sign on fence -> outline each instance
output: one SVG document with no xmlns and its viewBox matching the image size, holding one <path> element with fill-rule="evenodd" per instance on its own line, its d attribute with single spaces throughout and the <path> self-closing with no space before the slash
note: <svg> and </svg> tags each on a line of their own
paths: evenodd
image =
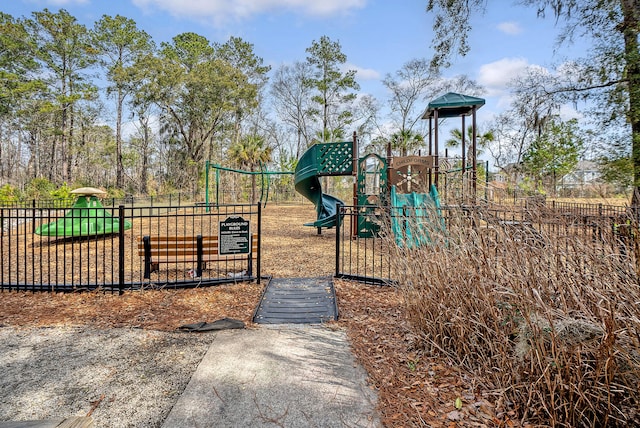
<svg viewBox="0 0 640 428">
<path fill-rule="evenodd" d="M 239 216 L 232 216 L 219 223 L 219 255 L 245 254 L 249 254 L 251 250 L 250 237 L 250 222 Z"/>
</svg>

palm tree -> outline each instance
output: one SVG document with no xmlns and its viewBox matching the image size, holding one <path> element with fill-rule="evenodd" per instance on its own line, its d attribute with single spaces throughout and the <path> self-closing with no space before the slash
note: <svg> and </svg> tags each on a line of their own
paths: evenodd
<svg viewBox="0 0 640 428">
<path fill-rule="evenodd" d="M 424 142 L 424 136 L 407 129 L 398 131 L 391 135 L 391 139 L 392 149 L 399 150 L 401 156 L 407 156 L 410 151 L 414 151 L 419 148 L 423 146 Z"/>
<path fill-rule="evenodd" d="M 491 130 L 484 133 L 477 132 L 476 137 L 477 152 L 476 155 L 482 154 L 484 148 L 486 148 L 489 143 L 495 140 L 495 136 Z M 462 130 L 455 128 L 450 131 L 451 137 L 447 140 L 445 142 L 446 147 L 454 148 L 462 145 Z M 467 146 L 467 152 L 466 156 L 468 161 L 472 160 L 473 153 L 472 152 L 473 126 L 467 126 L 467 134 L 465 142 Z"/>
<path fill-rule="evenodd" d="M 231 161 L 242 168 L 248 168 L 251 173 L 256 172 L 258 166 L 262 163 L 270 162 L 273 148 L 265 144 L 264 137 L 254 134 L 239 140 L 229 148 L 228 154 Z M 251 197 L 252 203 L 256 203 L 256 174 L 251 174 L 251 182 L 252 190 Z"/>
</svg>

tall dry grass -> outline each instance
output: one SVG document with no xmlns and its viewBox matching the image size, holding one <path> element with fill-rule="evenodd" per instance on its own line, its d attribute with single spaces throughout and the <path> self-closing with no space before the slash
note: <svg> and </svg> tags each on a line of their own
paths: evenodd
<svg viewBox="0 0 640 428">
<path fill-rule="evenodd" d="M 426 354 L 442 356 L 475 378 L 480 388 L 493 397 L 499 411 L 515 412 L 523 424 L 567 427 L 640 426 L 640 289 L 634 263 L 629 253 L 629 246 L 623 247 L 617 242 L 604 242 L 587 233 L 582 235 L 562 233 L 570 228 L 557 227 L 555 233 L 546 233 L 527 223 L 488 221 L 486 215 L 453 215 L 444 231 L 434 219 L 410 227 L 428 232 L 431 244 L 413 248 L 409 245 L 396 245 L 393 261 L 405 298 L 405 307 L 421 346 Z"/>
</svg>

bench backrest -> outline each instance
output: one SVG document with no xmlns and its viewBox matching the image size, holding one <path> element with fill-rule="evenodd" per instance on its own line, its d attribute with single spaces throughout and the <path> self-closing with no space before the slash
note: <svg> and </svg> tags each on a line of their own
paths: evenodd
<svg viewBox="0 0 640 428">
<path fill-rule="evenodd" d="M 197 253 L 197 236 L 149 236 L 151 257 L 174 257 L 178 258 L 182 257 L 195 256 Z M 203 255 L 217 255 L 219 251 L 219 235 L 213 235 L 211 236 L 202 236 L 202 251 Z M 251 239 L 251 253 L 255 259 L 258 251 L 258 243 L 257 234 L 252 234 Z M 145 249 L 144 238 L 139 236 L 138 239 L 138 256 L 145 257 Z"/>
</svg>

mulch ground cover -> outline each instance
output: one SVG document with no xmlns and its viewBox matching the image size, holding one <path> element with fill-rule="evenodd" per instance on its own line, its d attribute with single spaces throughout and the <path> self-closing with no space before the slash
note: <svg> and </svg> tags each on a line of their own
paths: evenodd
<svg viewBox="0 0 640 428">
<path fill-rule="evenodd" d="M 335 281 L 340 318 L 334 325 L 347 331 L 356 357 L 368 372 L 370 384 L 379 394 L 379 412 L 386 427 L 431 426 L 514 426 L 506 414 L 496 419 L 492 405 L 483 397 L 474 381 L 446 363 L 422 354 L 415 346 L 416 338 L 404 316 L 402 294 L 393 287 L 368 286 L 348 281 Z M 101 292 L 57 293 L 0 292 L 0 326 L 18 326 L 33 327 L 90 325 L 99 328 L 131 327 L 174 332 L 180 325 L 204 321 L 210 322 L 226 317 L 240 319 L 252 328 L 251 320 L 266 280 L 261 283 L 241 283 L 202 288 L 128 291 L 121 295 Z M 318 236 L 315 229 L 302 224 L 314 220 L 315 210 L 312 205 L 294 206 L 270 205 L 265 209 L 263 220 L 262 275 L 277 277 L 314 277 L 333 274 L 334 263 L 335 233 L 332 229 Z"/>
</svg>

